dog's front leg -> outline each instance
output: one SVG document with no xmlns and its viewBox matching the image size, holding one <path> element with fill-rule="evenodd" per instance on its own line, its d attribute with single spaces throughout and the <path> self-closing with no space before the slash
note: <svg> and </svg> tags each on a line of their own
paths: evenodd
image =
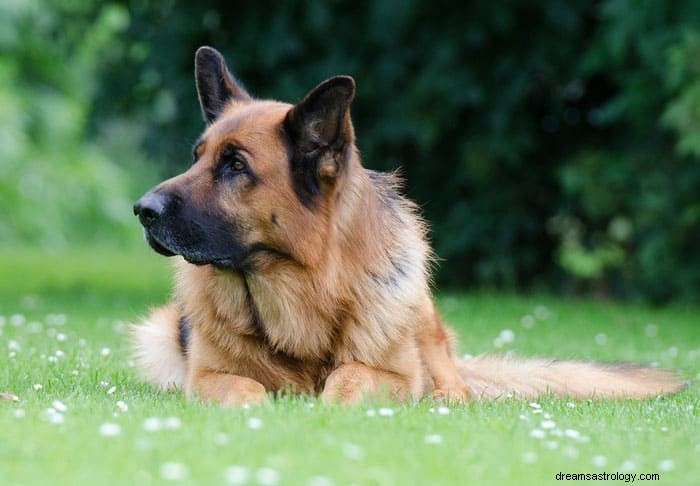
<svg viewBox="0 0 700 486">
<path fill-rule="evenodd" d="M 373 398 L 387 398 L 397 401 L 407 400 L 412 397 L 417 398 L 417 381 L 407 376 L 396 373 L 374 368 L 358 362 L 353 362 L 339 366 L 328 376 L 321 396 L 323 401 L 329 403 L 357 403 L 366 397 Z"/>
<path fill-rule="evenodd" d="M 251 378 L 210 370 L 200 370 L 191 374 L 185 390 L 187 398 L 198 397 L 205 401 L 216 401 L 226 406 L 253 404 L 260 404 L 268 401 L 268 396 L 263 385 Z"/>
</svg>

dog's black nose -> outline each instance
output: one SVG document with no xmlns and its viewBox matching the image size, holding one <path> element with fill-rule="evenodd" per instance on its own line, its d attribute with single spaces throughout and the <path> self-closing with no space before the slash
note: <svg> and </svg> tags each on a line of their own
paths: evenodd
<svg viewBox="0 0 700 486">
<path fill-rule="evenodd" d="M 168 197 L 165 193 L 152 192 L 148 192 L 137 201 L 133 207 L 134 214 L 138 216 L 142 225 L 147 228 L 153 225 L 164 213 L 168 202 Z"/>
</svg>

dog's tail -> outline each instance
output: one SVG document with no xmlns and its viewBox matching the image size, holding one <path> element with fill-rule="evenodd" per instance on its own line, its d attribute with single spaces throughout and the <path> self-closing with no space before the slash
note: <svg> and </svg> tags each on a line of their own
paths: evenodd
<svg viewBox="0 0 700 486">
<path fill-rule="evenodd" d="M 482 355 L 470 359 L 457 361 L 457 367 L 473 397 L 490 399 L 510 396 L 522 398 L 530 398 L 548 394 L 562 398 L 566 397 L 582 399 L 625 398 L 642 399 L 677 392 L 685 386 L 686 382 L 674 371 L 635 364 L 623 363 L 605 363 L 589 361 L 573 361 L 539 358 L 526 359 L 499 355 Z"/>
<path fill-rule="evenodd" d="M 186 356 L 183 335 L 183 323 L 179 310 L 176 305 L 170 304 L 152 310 L 149 316 L 140 323 L 131 327 L 131 342 L 135 364 L 141 374 L 151 383 L 161 389 L 183 388 L 186 375 Z"/>
</svg>

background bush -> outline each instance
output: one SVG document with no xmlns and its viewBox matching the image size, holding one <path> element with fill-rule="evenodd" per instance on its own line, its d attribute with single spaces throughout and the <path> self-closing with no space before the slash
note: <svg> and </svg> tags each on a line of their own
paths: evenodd
<svg viewBox="0 0 700 486">
<path fill-rule="evenodd" d="M 353 74 L 359 84 L 353 115 L 365 166 L 381 169 L 403 168 L 409 196 L 419 201 L 433 225 L 432 239 L 443 262 L 438 274 L 440 284 L 549 288 L 665 301 L 671 298 L 700 301 L 700 10 L 693 0 L 519 1 L 472 1 L 465 5 L 437 1 L 309 2 L 292 0 L 248 2 L 157 0 L 114 2 L 51 0 L 47 2 L 6 4 L 0 14 L 0 94 L 2 109 L 0 235 L 4 241 L 43 243 L 62 233 L 67 241 L 103 234 L 118 242 L 139 235 L 126 203 L 154 179 L 155 168 L 164 176 L 183 170 L 189 162 L 190 146 L 202 128 L 192 80 L 193 53 L 202 44 L 214 45 L 227 56 L 232 70 L 257 96 L 295 100 L 320 81 L 336 73 Z"/>
</svg>

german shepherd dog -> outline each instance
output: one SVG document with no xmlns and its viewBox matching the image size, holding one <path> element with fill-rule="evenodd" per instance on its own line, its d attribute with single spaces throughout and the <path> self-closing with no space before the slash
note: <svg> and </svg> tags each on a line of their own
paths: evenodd
<svg viewBox="0 0 700 486">
<path fill-rule="evenodd" d="M 195 80 L 206 128 L 194 147 L 192 166 L 187 171 L 154 187 L 135 203 L 134 211 L 143 226 L 146 240 L 157 253 L 176 257 L 176 283 L 172 302 L 156 310 L 133 329 L 132 338 L 137 365 L 149 381 L 162 388 L 181 387 L 187 396 L 229 404 L 259 403 L 268 399 L 268 392 L 320 394 L 324 401 L 352 403 L 367 397 L 383 397 L 399 401 L 430 396 L 464 401 L 470 397 L 531 396 L 547 393 L 563 397 L 620 397 L 643 398 L 679 390 L 684 384 L 674 372 L 637 365 L 483 356 L 461 361 L 454 358 L 454 333 L 441 322 L 430 292 L 431 251 L 426 239 L 426 226 L 414 204 L 401 195 L 398 177 L 362 168 L 349 111 L 356 84 L 350 76 L 336 76 L 321 83 L 296 104 L 253 99 L 231 75 L 220 52 L 204 46 L 195 55 Z"/>
</svg>

